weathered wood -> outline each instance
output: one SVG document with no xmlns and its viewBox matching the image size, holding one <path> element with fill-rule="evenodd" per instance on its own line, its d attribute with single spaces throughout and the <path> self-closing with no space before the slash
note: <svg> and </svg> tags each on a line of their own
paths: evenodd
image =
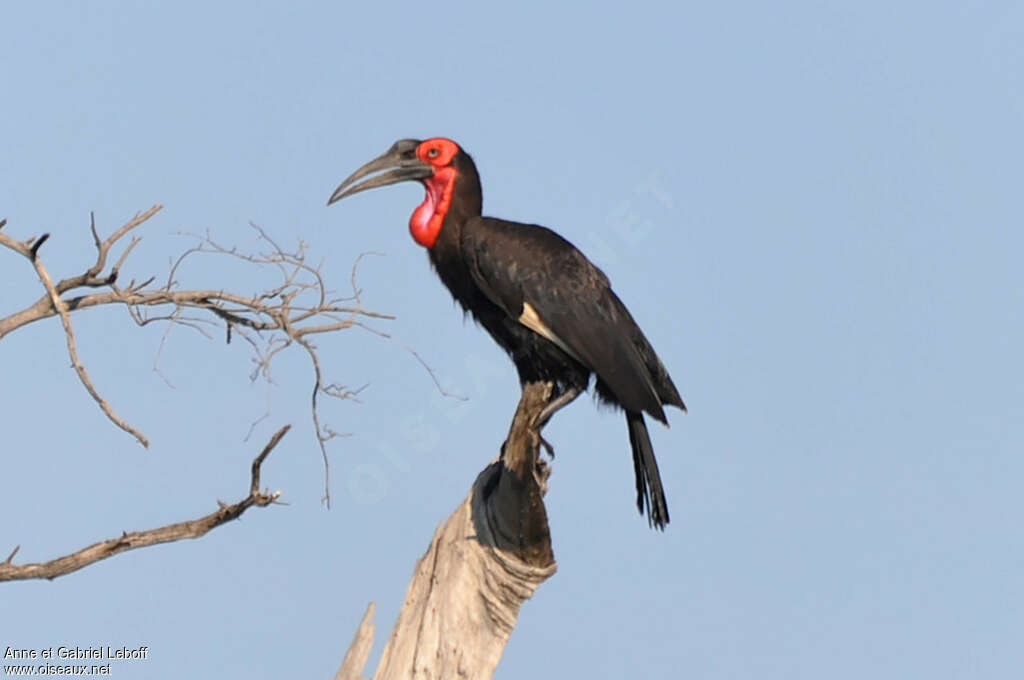
<svg viewBox="0 0 1024 680">
<path fill-rule="evenodd" d="M 368 606 L 363 618 L 354 636 L 353 640 L 340 668 L 335 676 L 334 680 L 361 680 L 361 672 L 365 665 L 372 647 L 375 628 L 372 619 L 375 609 L 375 605 L 372 601 Z"/>
<path fill-rule="evenodd" d="M 503 449 L 503 457 L 484 471 L 484 492 L 479 496 L 485 501 L 477 515 L 478 519 L 486 518 L 487 531 L 479 529 L 478 534 L 492 539 L 488 544 L 511 552 L 528 564 L 541 568 L 554 563 L 546 512 L 543 499 L 550 470 L 539 456 L 540 435 L 535 426 L 535 419 L 549 401 L 552 386 L 544 383 L 526 385 Z"/>
<path fill-rule="evenodd" d="M 425 555 L 418 562 L 400 615 L 382 655 L 373 680 L 464 677 L 483 680 L 491 677 L 515 624 L 522 604 L 556 570 L 543 500 L 549 468 L 538 458 L 540 439 L 535 420 L 551 395 L 551 384 L 526 385 L 501 456 L 479 474 L 467 498 L 436 532 Z M 372 644 L 372 610 L 368 610 L 336 679 L 359 679 L 366 657 L 357 651 Z"/>
</svg>

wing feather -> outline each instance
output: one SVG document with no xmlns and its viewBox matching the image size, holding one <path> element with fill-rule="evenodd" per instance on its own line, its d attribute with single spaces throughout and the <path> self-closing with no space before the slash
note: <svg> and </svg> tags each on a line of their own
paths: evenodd
<svg viewBox="0 0 1024 680">
<path fill-rule="evenodd" d="M 664 422 L 665 416 L 648 364 L 636 341 L 637 336 L 649 348 L 640 330 L 624 305 L 611 289 L 608 277 L 568 241 L 546 227 L 513 223 L 487 218 L 473 218 L 480 222 L 464 232 L 462 247 L 475 283 L 489 299 L 522 324 L 556 344 L 568 354 L 592 370 L 625 408 L 636 412 L 645 411 Z"/>
</svg>

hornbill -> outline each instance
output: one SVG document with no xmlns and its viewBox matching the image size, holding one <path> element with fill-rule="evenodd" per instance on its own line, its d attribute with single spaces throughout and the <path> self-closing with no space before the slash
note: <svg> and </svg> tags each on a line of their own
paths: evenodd
<svg viewBox="0 0 1024 680">
<path fill-rule="evenodd" d="M 434 138 L 423 141 L 405 138 L 346 178 L 329 198 L 328 205 L 362 191 L 403 181 L 420 181 L 426 189 L 426 199 L 414 211 L 409 223 L 412 239 L 427 249 L 430 263 L 453 296 L 510 356 L 517 369 L 521 384 L 544 380 L 556 385 L 551 400 L 537 418 L 538 429 L 588 387 L 591 372 L 595 374 L 598 399 L 625 411 L 635 470 L 638 509 L 660 530 L 669 522 L 669 511 L 643 412 L 668 425 L 663 407 L 670 404 L 685 411 L 685 405 L 663 364 L 621 300 L 614 294 L 607 276 L 568 241 L 548 228 L 482 216 L 482 190 L 473 159 L 451 139 Z"/>
</svg>

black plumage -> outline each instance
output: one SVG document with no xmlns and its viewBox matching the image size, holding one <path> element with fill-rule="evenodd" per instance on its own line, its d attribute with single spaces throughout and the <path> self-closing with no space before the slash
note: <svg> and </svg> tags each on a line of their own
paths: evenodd
<svg viewBox="0 0 1024 680">
<path fill-rule="evenodd" d="M 686 408 L 669 374 L 634 319 L 613 290 L 606 275 L 567 240 L 546 227 L 482 216 L 482 195 L 478 172 L 470 156 L 449 139 L 437 138 L 426 141 L 400 140 L 385 154 L 358 170 L 337 188 L 329 203 L 366 189 L 405 180 L 421 180 L 428 192 L 409 224 L 415 239 L 427 248 L 431 264 L 453 296 L 512 358 L 521 382 L 550 381 L 557 385 L 550 404 L 541 417 L 541 425 L 588 387 L 591 372 L 596 376 L 595 389 L 599 399 L 625 411 L 635 470 L 638 509 L 647 513 L 651 524 L 661 529 L 670 520 L 664 491 L 643 413 L 667 424 L 664 405 Z"/>
</svg>

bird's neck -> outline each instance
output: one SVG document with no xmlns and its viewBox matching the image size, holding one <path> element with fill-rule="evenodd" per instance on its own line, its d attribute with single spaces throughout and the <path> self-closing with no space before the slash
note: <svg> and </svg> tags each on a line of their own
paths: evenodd
<svg viewBox="0 0 1024 680">
<path fill-rule="evenodd" d="M 465 230 L 473 227 L 473 218 L 481 216 L 482 200 L 480 187 L 475 170 L 471 168 L 470 174 L 458 174 L 452 193 L 447 212 L 441 222 L 439 231 L 434 241 L 427 249 L 430 261 L 442 281 L 461 305 L 467 310 L 473 307 L 474 297 L 477 293 L 462 250 L 462 239 Z"/>
<path fill-rule="evenodd" d="M 462 240 L 465 230 L 473 227 L 473 215 L 466 215 L 456 211 L 450 211 L 446 218 L 434 244 L 427 249 L 428 258 L 433 268 L 445 286 L 464 310 L 469 311 L 479 308 L 483 301 L 478 299 L 482 294 L 475 283 L 462 248 Z"/>
</svg>

